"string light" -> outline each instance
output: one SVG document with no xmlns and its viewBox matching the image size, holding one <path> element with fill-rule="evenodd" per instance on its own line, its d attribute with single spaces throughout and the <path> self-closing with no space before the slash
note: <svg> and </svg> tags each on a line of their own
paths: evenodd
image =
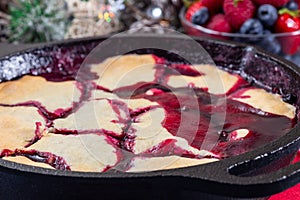
<svg viewBox="0 0 300 200">
<path fill-rule="evenodd" d="M 115 16 L 114 12 L 110 11 L 110 6 L 108 5 L 103 6 L 105 5 L 101 6 L 100 11 L 98 14 L 98 18 L 102 20 L 104 20 L 109 23 L 110 23 Z"/>
</svg>

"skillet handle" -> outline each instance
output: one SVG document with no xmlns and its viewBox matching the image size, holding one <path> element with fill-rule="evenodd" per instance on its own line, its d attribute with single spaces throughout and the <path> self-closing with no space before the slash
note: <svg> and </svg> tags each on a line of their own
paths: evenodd
<svg viewBox="0 0 300 200">
<path fill-rule="evenodd" d="M 293 158 L 297 149 L 292 153 L 283 155 L 282 152 L 276 152 L 280 155 L 261 157 L 250 160 L 244 161 L 238 163 L 226 165 L 221 166 L 221 162 L 218 167 L 214 168 L 214 170 L 219 168 L 218 172 L 211 170 L 207 170 L 208 173 L 214 174 L 211 180 L 221 183 L 223 183 L 216 188 L 222 188 L 222 195 L 226 195 L 240 197 L 256 197 L 269 196 L 278 193 L 295 185 L 300 182 L 300 162 L 288 165 Z"/>
<path fill-rule="evenodd" d="M 194 187 L 194 190 L 199 190 L 199 188 L 204 188 L 203 192 L 207 192 L 219 195 L 223 195 L 233 197 L 239 197 L 244 198 L 269 196 L 278 193 L 295 185 L 300 182 L 300 162 L 294 164 L 290 164 L 298 150 L 300 146 L 300 138 L 297 134 L 291 133 L 286 136 L 288 141 L 279 140 L 274 143 L 248 153 L 234 157 L 229 158 L 222 161 L 207 164 L 200 167 L 193 167 L 183 172 L 190 177 L 189 182 L 193 183 L 187 187 Z M 299 131 L 299 126 L 291 132 Z"/>
<path fill-rule="evenodd" d="M 207 170 L 206 172 L 212 173 L 216 177 L 220 177 L 217 179 L 204 180 L 193 178 L 191 180 L 185 182 L 187 183 L 192 183 L 189 185 L 187 184 L 189 188 L 195 191 L 206 192 L 204 193 L 219 195 L 224 197 L 228 197 L 228 199 L 237 198 L 256 198 L 267 197 L 273 195 L 291 187 L 295 185 L 300 182 L 300 162 L 285 167 L 276 171 L 267 174 L 263 174 L 255 176 L 238 176 L 230 174 L 228 171 L 221 170 L 217 172 Z"/>
<path fill-rule="evenodd" d="M 236 180 L 234 184 L 239 185 L 238 190 L 239 190 L 244 186 L 245 186 L 245 190 L 247 190 L 249 196 L 249 193 L 253 193 L 255 197 L 268 196 L 278 193 L 295 185 L 300 182 L 300 163 L 298 162 L 299 163 L 292 164 L 277 170 L 277 171 L 272 172 L 258 175 L 254 176 L 238 176 L 230 174 L 230 170 L 228 171 L 227 171 L 229 176 L 234 176 L 231 178 Z"/>
</svg>

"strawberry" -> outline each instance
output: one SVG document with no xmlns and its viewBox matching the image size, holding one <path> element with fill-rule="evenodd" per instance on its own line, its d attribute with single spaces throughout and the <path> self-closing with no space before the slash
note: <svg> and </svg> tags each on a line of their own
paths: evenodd
<svg viewBox="0 0 300 200">
<path fill-rule="evenodd" d="M 242 24 L 247 20 L 253 17 L 255 13 L 256 8 L 255 7 L 251 0 L 224 0 L 223 7 L 223 8 L 227 22 L 228 21 L 232 28 L 236 29 L 234 30 L 239 30 Z"/>
<path fill-rule="evenodd" d="M 209 29 L 210 29 L 221 32 L 232 32 L 232 27 L 231 29 L 230 25 L 226 19 L 224 14 L 217 14 L 213 16 L 208 23 L 206 27 Z"/>
<path fill-rule="evenodd" d="M 283 6 L 288 3 L 289 0 L 252 0 L 255 4 L 260 5 L 265 4 L 269 4 L 273 5 L 273 6 L 278 8 Z"/>
<path fill-rule="evenodd" d="M 201 1 L 197 1 L 199 2 L 196 2 L 191 5 L 186 12 L 185 17 L 187 20 L 191 22 L 192 18 L 192 17 L 199 9 L 203 7 L 203 5 Z"/>
<path fill-rule="evenodd" d="M 297 11 L 291 11 L 285 8 L 284 8 L 279 11 L 279 16 L 275 24 L 275 32 L 280 33 L 290 32 L 299 31 L 300 29 L 300 25 L 299 10 Z M 279 42 L 280 42 L 282 47 L 282 51 L 286 54 L 292 55 L 296 53 L 300 44 L 300 37 L 297 33 L 297 35 L 285 36 L 279 38 Z"/>
<path fill-rule="evenodd" d="M 224 0 L 202 0 L 202 4 L 207 7 L 211 14 L 220 13 L 222 9 L 222 7 Z"/>
</svg>

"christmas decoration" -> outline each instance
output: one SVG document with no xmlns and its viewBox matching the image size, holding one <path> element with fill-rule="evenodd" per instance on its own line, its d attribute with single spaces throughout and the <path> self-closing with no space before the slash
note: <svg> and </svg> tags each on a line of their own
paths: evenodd
<svg viewBox="0 0 300 200">
<path fill-rule="evenodd" d="M 120 17 L 122 22 L 124 22 L 126 28 L 129 29 L 129 33 L 136 32 L 146 32 L 163 33 L 168 32 L 167 29 L 177 29 L 179 26 L 178 14 L 180 9 L 182 6 L 182 0 L 159 0 L 161 1 L 155 0 L 148 1 L 136 0 L 128 0 L 124 2 L 126 6 Z"/>
<path fill-rule="evenodd" d="M 77 0 L 66 0 L 70 14 L 74 17 L 69 28 L 66 34 L 65 38 L 77 38 L 95 36 L 100 35 L 104 35 L 119 31 L 123 28 L 117 16 L 117 9 L 109 4 L 104 4 L 100 1 L 94 0 L 85 1 Z M 114 4 L 119 1 L 113 1 Z"/>
<path fill-rule="evenodd" d="M 138 33 L 136 32 L 145 33 L 152 33 L 161 34 L 165 33 L 172 32 L 170 29 L 170 24 L 166 21 L 160 21 L 159 23 L 155 21 L 152 20 L 142 19 L 131 24 L 130 28 L 128 32 L 129 33 Z"/>
<path fill-rule="evenodd" d="M 53 0 L 49 1 L 43 0 L 0 0 L 0 42 L 8 39 L 12 42 L 26 43 L 54 41 L 63 39 L 89 37 L 94 36 L 105 35 L 119 32 L 128 29 L 130 33 L 137 32 L 144 32 L 163 33 L 168 32 L 168 29 L 176 29 L 181 28 L 178 18 L 179 11 L 183 5 L 183 0 L 89 0 Z M 185 0 L 185 4 L 188 1 L 194 0 Z"/>
<path fill-rule="evenodd" d="M 15 41 L 25 43 L 40 42 L 44 42 L 56 40 L 60 40 L 64 38 L 65 31 L 68 23 L 65 2 L 61 0 L 53 0 L 49 1 L 45 0 L 16 0 L 11 4 L 9 4 L 10 20 L 10 33 L 9 37 L 10 41 Z"/>
<path fill-rule="evenodd" d="M 126 0 L 125 3 L 125 8 L 120 17 L 122 22 L 124 23 L 126 28 L 129 29 L 129 32 L 143 31 L 144 32 L 151 32 L 160 33 L 165 33 L 167 28 L 177 29 L 180 25 L 178 18 L 179 11 L 182 6 L 182 2 L 179 0 L 159 0 L 161 1 L 155 0 L 148 1 L 136 0 Z"/>
</svg>

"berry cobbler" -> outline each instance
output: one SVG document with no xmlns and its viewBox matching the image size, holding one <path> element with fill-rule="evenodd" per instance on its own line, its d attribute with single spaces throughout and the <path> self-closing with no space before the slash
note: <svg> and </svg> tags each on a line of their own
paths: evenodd
<svg viewBox="0 0 300 200">
<path fill-rule="evenodd" d="M 114 169 L 124 172 L 137 172 L 161 170 L 192 166 L 213 162 L 247 152 L 259 147 L 282 136 L 294 127 L 296 107 L 285 102 L 279 94 L 273 94 L 246 81 L 239 74 L 232 74 L 215 66 L 206 64 L 196 64 L 192 65 L 173 62 L 161 57 L 150 54 L 139 55 L 130 54 L 108 58 L 100 64 L 91 65 L 89 69 L 90 77 L 80 75 L 72 80 L 51 80 L 44 76 L 38 76 L 26 75 L 21 78 L 1 83 L 0 88 L 0 145 L 1 159 L 24 164 L 53 169 L 89 172 L 104 172 Z"/>
</svg>

